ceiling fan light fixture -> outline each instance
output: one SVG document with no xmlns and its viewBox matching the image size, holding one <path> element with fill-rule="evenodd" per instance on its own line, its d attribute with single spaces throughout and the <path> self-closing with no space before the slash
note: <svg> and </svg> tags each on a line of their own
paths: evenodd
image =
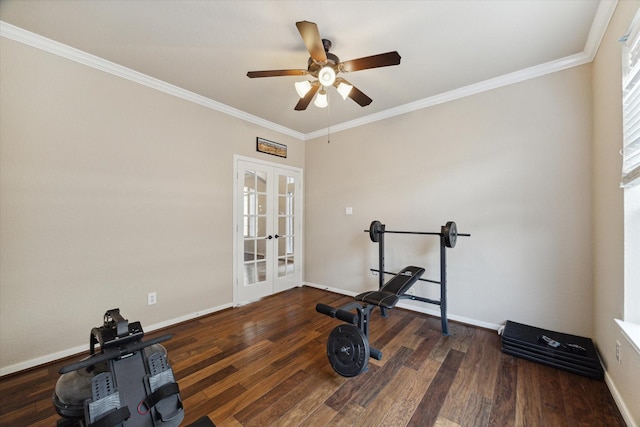
<svg viewBox="0 0 640 427">
<path fill-rule="evenodd" d="M 323 89 L 321 89 L 316 96 L 314 103 L 318 108 L 324 108 L 328 106 L 328 103 L 326 91 Z"/>
<path fill-rule="evenodd" d="M 340 95 L 341 95 L 344 100 L 346 100 L 346 99 L 350 93 L 353 87 L 352 85 L 342 82 L 338 85 L 337 90 Z"/>
<path fill-rule="evenodd" d="M 332 44 L 330 40 L 321 38 L 317 25 L 308 21 L 297 21 L 296 27 L 310 56 L 307 61 L 306 69 L 286 69 L 255 71 L 247 71 L 247 77 L 254 78 L 285 76 L 310 76 L 311 81 L 295 83 L 295 88 L 300 98 L 295 107 L 294 111 L 301 111 L 306 109 L 310 103 L 315 97 L 315 104 L 320 108 L 328 107 L 327 87 L 334 86 L 343 98 L 349 97 L 356 103 L 362 107 L 368 106 L 373 101 L 366 94 L 340 77 L 336 77 L 336 74 L 399 65 L 402 60 L 398 52 L 394 51 L 343 61 L 330 51 Z"/>
<path fill-rule="evenodd" d="M 306 80 L 305 81 L 297 82 L 295 84 L 295 88 L 300 98 L 302 98 L 308 93 L 312 86 L 310 82 Z"/>
<path fill-rule="evenodd" d="M 318 76 L 321 85 L 326 86 L 331 86 L 335 82 L 336 74 L 332 67 L 326 66 L 319 71 Z"/>
</svg>

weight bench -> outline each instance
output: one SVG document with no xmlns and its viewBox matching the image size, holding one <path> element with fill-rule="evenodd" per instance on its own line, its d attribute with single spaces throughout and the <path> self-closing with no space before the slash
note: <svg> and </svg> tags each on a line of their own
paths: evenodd
<svg viewBox="0 0 640 427">
<path fill-rule="evenodd" d="M 347 377 L 352 377 L 368 370 L 369 356 L 381 361 L 382 351 L 369 346 L 369 321 L 372 310 L 379 306 L 383 315 L 385 309 L 392 309 L 413 285 L 425 272 L 424 268 L 409 265 L 387 282 L 380 290 L 361 293 L 355 297 L 355 302 L 336 308 L 320 303 L 315 306 L 317 312 L 345 321 L 347 325 L 340 325 L 333 329 L 329 336 L 327 343 L 327 354 L 331 365 L 338 374 Z M 355 309 L 355 313 L 350 312 Z"/>
<path fill-rule="evenodd" d="M 390 280 L 378 291 L 365 292 L 360 294 L 354 298 L 358 301 L 362 301 L 386 309 L 394 308 L 397 303 L 424 273 L 425 269 L 420 267 L 408 266 Z"/>
</svg>

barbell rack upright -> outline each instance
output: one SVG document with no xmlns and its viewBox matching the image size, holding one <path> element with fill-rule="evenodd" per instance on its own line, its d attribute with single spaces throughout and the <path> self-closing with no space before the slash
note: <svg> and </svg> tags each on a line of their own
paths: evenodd
<svg viewBox="0 0 640 427">
<path fill-rule="evenodd" d="M 444 239 L 444 231 L 440 236 L 440 300 L 441 322 L 442 334 L 449 337 L 447 314 L 447 302 L 446 287 L 447 283 L 446 264 L 446 247 Z"/>
<path fill-rule="evenodd" d="M 379 268 L 370 270 L 379 274 L 379 290 L 384 286 L 384 274 L 394 275 L 398 273 L 388 272 L 385 269 L 385 254 L 384 237 L 385 233 L 404 234 L 438 235 L 440 239 L 440 281 L 425 279 L 421 278 L 417 280 L 438 284 L 440 285 L 440 300 L 435 300 L 413 295 L 405 295 L 404 298 L 441 306 L 440 307 L 442 335 L 450 336 L 448 329 L 447 306 L 447 270 L 446 255 L 445 226 L 441 226 L 441 233 L 429 232 L 391 231 L 386 231 L 385 224 L 380 224 L 380 230 L 378 234 L 378 258 Z M 386 308 L 380 307 L 382 317 L 387 317 Z M 470 234 L 456 234 L 460 236 L 470 237 Z"/>
</svg>

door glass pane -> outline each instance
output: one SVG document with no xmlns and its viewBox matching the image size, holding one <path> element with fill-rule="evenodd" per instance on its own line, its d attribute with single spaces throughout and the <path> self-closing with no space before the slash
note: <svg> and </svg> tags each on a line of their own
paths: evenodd
<svg viewBox="0 0 640 427">
<path fill-rule="evenodd" d="M 266 237 L 267 235 L 267 220 L 266 216 L 261 216 L 257 218 L 257 231 L 255 235 L 257 237 Z"/>
<path fill-rule="evenodd" d="M 278 227 L 277 234 L 280 236 L 285 236 L 287 233 L 287 224 L 288 218 L 285 216 L 280 216 L 278 219 Z"/>
<path fill-rule="evenodd" d="M 265 239 L 259 239 L 257 240 L 256 241 L 256 254 L 255 258 L 259 260 L 263 260 L 265 258 L 266 252 L 266 248 L 267 240 Z"/>
<path fill-rule="evenodd" d="M 261 282 L 266 280 L 266 261 L 262 260 L 264 261 L 259 261 L 256 263 L 256 267 L 257 277 L 258 282 Z"/>
<path fill-rule="evenodd" d="M 256 183 L 255 185 L 256 176 L 255 172 L 250 170 L 246 170 L 245 172 L 245 176 L 244 183 L 245 191 L 255 192 L 256 190 Z"/>
<path fill-rule="evenodd" d="M 294 251 L 293 248 L 293 244 L 294 236 L 286 236 L 278 238 L 278 257 L 282 257 L 286 255 L 293 255 Z"/>
<path fill-rule="evenodd" d="M 244 285 L 249 285 L 255 283 L 256 283 L 256 276 L 255 263 L 251 262 L 249 263 L 245 263 L 244 268 Z"/>
<path fill-rule="evenodd" d="M 256 254 L 255 245 L 255 241 L 253 240 L 245 240 L 244 245 L 244 261 L 251 261 L 255 260 Z"/>
<path fill-rule="evenodd" d="M 254 216 L 245 215 L 247 216 L 244 216 L 244 237 L 246 238 L 251 237 L 255 237 L 256 233 L 257 221 L 256 223 L 257 218 Z"/>
<path fill-rule="evenodd" d="M 267 189 L 267 172 L 262 171 L 258 171 L 256 174 L 256 191 L 263 193 L 265 193 Z"/>
<path fill-rule="evenodd" d="M 286 194 L 286 186 L 287 176 L 285 175 L 279 175 L 278 180 L 278 194 Z"/>
<path fill-rule="evenodd" d="M 279 196 L 278 199 L 278 214 L 281 215 L 285 215 L 288 213 L 289 207 L 289 200 L 290 198 L 286 196 Z"/>
<path fill-rule="evenodd" d="M 258 195 L 257 206 L 257 213 L 260 215 L 264 215 L 266 214 L 267 204 L 267 195 L 265 194 L 260 194 Z"/>
<path fill-rule="evenodd" d="M 295 177 L 288 176 L 284 175 L 279 176 L 278 194 L 283 195 L 294 195 L 295 187 Z"/>
</svg>

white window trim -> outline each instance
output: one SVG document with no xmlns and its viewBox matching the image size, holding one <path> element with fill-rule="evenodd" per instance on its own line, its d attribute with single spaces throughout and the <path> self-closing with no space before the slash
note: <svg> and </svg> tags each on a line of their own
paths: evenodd
<svg viewBox="0 0 640 427">
<path fill-rule="evenodd" d="M 623 335 L 635 350 L 640 355 L 640 325 L 630 322 L 626 322 L 622 320 L 618 319 L 614 319 L 619 326 L 621 330 Z"/>
<path fill-rule="evenodd" d="M 623 100 L 623 146 L 621 153 L 623 157 L 622 186 L 627 187 L 638 185 L 640 181 L 640 12 L 637 12 L 626 35 L 619 39 L 622 44 L 622 65 L 623 73 L 622 78 Z"/>
<path fill-rule="evenodd" d="M 622 186 L 625 192 L 625 223 L 629 220 L 627 202 L 631 192 L 637 189 L 630 189 L 640 184 L 640 167 L 638 160 L 640 122 L 638 121 L 640 105 L 640 55 L 640 9 L 633 19 L 626 35 L 619 40 L 624 43 L 623 50 L 623 73 L 622 77 L 623 99 L 623 124 L 624 128 L 623 155 Z M 630 309 L 630 298 L 634 298 L 631 294 L 631 281 L 638 281 L 637 272 L 630 274 L 627 263 L 631 262 L 631 258 L 636 256 L 636 249 L 632 249 L 632 255 L 627 249 L 627 240 L 629 236 L 625 235 L 625 248 L 624 257 L 625 267 L 624 290 L 624 320 L 614 319 L 620 328 L 623 335 L 635 351 L 640 355 L 640 325 L 637 321 L 637 311 L 631 314 L 626 311 Z M 635 287 L 640 285 L 634 282 L 633 295 L 638 295 Z M 631 232 L 627 228 L 625 224 L 625 234 Z M 636 247 L 635 239 L 632 244 L 632 248 Z M 635 55 L 633 59 L 629 60 L 630 55 Z M 634 115 L 628 113 L 633 110 Z M 630 105 L 631 109 L 626 108 Z"/>
</svg>

